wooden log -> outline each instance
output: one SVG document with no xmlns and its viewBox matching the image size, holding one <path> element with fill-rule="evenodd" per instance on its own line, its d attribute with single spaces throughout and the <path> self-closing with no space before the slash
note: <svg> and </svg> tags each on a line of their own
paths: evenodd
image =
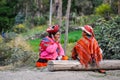
<svg viewBox="0 0 120 80">
<path fill-rule="evenodd" d="M 101 61 L 99 67 L 95 66 L 92 66 L 88 65 L 88 68 L 85 68 L 85 66 L 81 65 L 79 61 L 73 60 L 51 60 L 48 62 L 48 66 L 47 66 L 49 71 L 59 71 L 68 70 L 73 71 L 77 70 L 75 71 L 86 70 L 96 70 L 100 69 L 109 70 L 120 70 L 120 60 L 105 60 Z"/>
</svg>

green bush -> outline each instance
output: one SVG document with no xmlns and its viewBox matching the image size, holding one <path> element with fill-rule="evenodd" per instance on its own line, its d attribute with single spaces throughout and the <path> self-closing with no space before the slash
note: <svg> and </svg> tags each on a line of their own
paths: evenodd
<svg viewBox="0 0 120 80">
<path fill-rule="evenodd" d="M 4 44 L 6 43 L 0 43 L 0 56 L 1 54 L 0 59 L 0 66 L 6 65 L 7 64 L 6 61 L 7 60 L 12 56 L 9 54 L 13 53 L 8 49 L 11 49 Z"/>
<path fill-rule="evenodd" d="M 101 20 L 105 22 L 101 22 L 100 24 L 95 25 L 97 26 L 95 30 L 97 41 L 98 39 L 99 44 L 103 51 L 103 55 L 105 59 L 120 59 L 120 27 L 118 23 L 115 21 L 119 19 L 119 17 L 115 18 L 112 19 L 114 20 L 107 21 Z"/>
<path fill-rule="evenodd" d="M 80 26 L 82 26 L 88 24 L 92 24 L 100 18 L 100 16 L 98 15 L 90 15 L 88 16 L 80 16 L 78 20 L 77 21 Z"/>
<path fill-rule="evenodd" d="M 107 20 L 110 20 L 111 19 L 110 14 L 111 12 L 112 14 L 112 10 L 110 5 L 108 4 L 103 4 L 105 3 L 102 4 L 99 6 L 95 8 L 95 13 L 98 15 L 100 15 L 104 17 L 106 21 Z"/>
<path fill-rule="evenodd" d="M 96 14 L 104 16 L 109 14 L 111 12 L 111 8 L 109 4 L 101 4 L 101 5 L 95 8 L 95 12 Z"/>
<path fill-rule="evenodd" d="M 15 12 L 15 5 L 16 5 L 18 1 L 13 1 L 11 4 L 9 0 L 0 0 L 0 32 L 5 31 L 5 32 L 11 30 L 12 26 L 13 26 L 15 21 L 14 22 L 15 19 L 14 18 L 17 12 L 16 10 Z"/>
<path fill-rule="evenodd" d="M 18 24 L 22 24 L 25 20 L 25 16 L 20 12 L 15 16 L 15 23 Z"/>
<path fill-rule="evenodd" d="M 33 53 L 31 48 L 28 44 L 21 36 L 18 36 L 13 39 L 7 42 L 4 42 L 0 43 L 0 56 L 1 54 L 0 59 L 0 66 L 8 65 L 11 64 L 15 65 L 17 62 L 17 65 L 22 65 L 31 57 L 32 53 Z M 33 61 L 32 59 L 31 61 Z"/>
<path fill-rule="evenodd" d="M 120 22 L 120 16 L 118 16 L 115 18 L 115 21 L 119 26 Z"/>
<path fill-rule="evenodd" d="M 17 33 L 23 33 L 27 31 L 27 28 L 22 24 L 18 24 L 13 27 L 13 31 Z"/>
<path fill-rule="evenodd" d="M 4 38 L 5 36 L 4 41 L 7 42 L 8 42 L 12 40 L 13 38 L 14 40 L 17 35 L 15 32 L 7 32 L 5 33 L 4 34 Z"/>
<path fill-rule="evenodd" d="M 46 24 L 47 21 L 45 17 L 41 16 L 42 17 L 37 18 L 39 17 L 35 17 L 34 20 L 34 24 L 37 25 L 42 25 Z"/>
</svg>

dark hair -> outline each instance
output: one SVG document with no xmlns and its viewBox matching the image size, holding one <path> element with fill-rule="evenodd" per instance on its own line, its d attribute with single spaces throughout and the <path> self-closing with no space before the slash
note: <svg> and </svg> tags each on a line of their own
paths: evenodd
<svg viewBox="0 0 120 80">
<path fill-rule="evenodd" d="M 53 33 L 49 33 L 48 37 L 49 36 L 51 39 L 53 34 L 54 37 L 56 33 L 61 31 L 59 29 L 57 32 Z"/>
<path fill-rule="evenodd" d="M 89 39 L 91 36 L 91 35 L 87 33 L 86 34 L 86 35 Z"/>
</svg>

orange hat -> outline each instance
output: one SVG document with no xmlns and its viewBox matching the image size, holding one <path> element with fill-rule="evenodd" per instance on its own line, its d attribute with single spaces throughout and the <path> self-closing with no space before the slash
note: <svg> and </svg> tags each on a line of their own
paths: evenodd
<svg viewBox="0 0 120 80">
<path fill-rule="evenodd" d="M 50 33 L 55 33 L 59 31 L 59 26 L 58 25 L 54 25 L 54 26 L 47 28 L 47 32 Z"/>
<path fill-rule="evenodd" d="M 92 27 L 88 25 L 83 26 L 85 27 L 81 27 L 81 29 L 90 35 L 94 36 L 94 32 Z"/>
</svg>

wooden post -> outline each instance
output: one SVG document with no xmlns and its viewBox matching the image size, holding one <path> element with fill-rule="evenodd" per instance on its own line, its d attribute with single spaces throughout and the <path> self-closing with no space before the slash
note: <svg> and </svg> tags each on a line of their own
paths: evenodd
<svg viewBox="0 0 120 80">
<path fill-rule="evenodd" d="M 100 69 L 109 70 L 118 70 L 119 69 L 120 71 L 120 60 L 105 60 L 101 61 L 99 67 L 93 66 L 95 67 L 93 67 L 89 65 L 88 64 L 88 68 L 86 69 L 85 66 L 82 65 L 78 62 L 80 61 L 72 60 L 51 60 L 48 62 L 48 66 L 47 66 L 49 71 L 61 71 L 65 70 L 76 71 L 74 70 L 78 71 L 83 70 L 96 70 Z"/>
</svg>

